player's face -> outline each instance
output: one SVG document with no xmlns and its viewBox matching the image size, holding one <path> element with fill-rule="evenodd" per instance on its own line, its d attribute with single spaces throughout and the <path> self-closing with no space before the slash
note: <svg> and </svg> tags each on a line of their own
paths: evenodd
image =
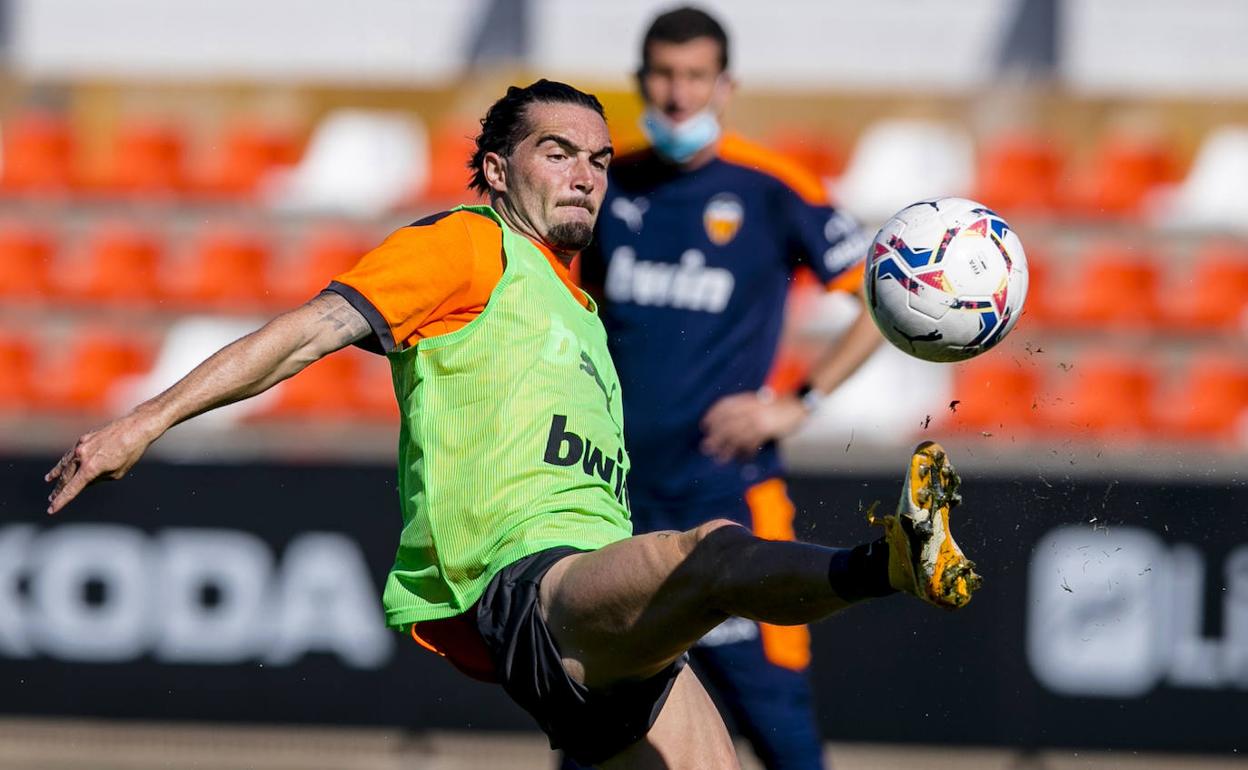
<svg viewBox="0 0 1248 770">
<path fill-rule="evenodd" d="M 559 253 L 575 253 L 586 247 L 592 238 L 593 227 L 606 190 L 606 170 L 613 152 L 605 120 L 593 110 L 579 105 L 538 103 L 529 106 L 526 115 L 529 132 L 507 160 L 505 180 L 506 204 L 529 231 Z"/>
<path fill-rule="evenodd" d="M 726 106 L 730 88 L 727 76 L 720 67 L 720 44 L 712 38 L 700 37 L 681 43 L 654 41 L 648 45 L 648 67 L 639 75 L 643 100 L 660 110 L 675 123 L 682 122 L 710 105 L 718 115 Z"/>
</svg>

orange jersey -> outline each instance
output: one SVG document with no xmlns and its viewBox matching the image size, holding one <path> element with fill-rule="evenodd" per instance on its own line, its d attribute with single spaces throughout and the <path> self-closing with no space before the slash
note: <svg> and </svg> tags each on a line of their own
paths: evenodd
<svg viewBox="0 0 1248 770">
<path fill-rule="evenodd" d="M 384 242 L 365 255 L 353 268 L 335 277 L 329 288 L 344 297 L 369 320 L 378 344 L 374 346 L 385 352 L 409 347 L 424 339 L 449 333 L 467 325 L 483 311 L 503 272 L 502 232 L 492 220 L 468 211 L 438 213 L 394 232 Z M 544 244 L 534 242 L 573 296 L 588 308 L 587 296 L 573 283 L 569 271 Z"/>
</svg>

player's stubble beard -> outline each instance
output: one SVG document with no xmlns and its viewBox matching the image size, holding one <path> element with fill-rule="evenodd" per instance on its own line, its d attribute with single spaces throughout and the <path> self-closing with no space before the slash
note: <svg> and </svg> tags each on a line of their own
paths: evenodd
<svg viewBox="0 0 1248 770">
<path fill-rule="evenodd" d="M 593 232 L 592 227 L 582 222 L 557 223 L 549 229 L 547 235 L 548 244 L 554 251 L 569 252 L 579 252 L 588 246 L 592 240 Z"/>
<path fill-rule="evenodd" d="M 592 242 L 593 233 L 592 223 L 588 224 L 580 221 L 554 223 L 549 229 L 546 237 L 549 246 L 556 251 L 571 252 L 580 252 Z M 565 206 L 580 206 L 593 214 L 593 207 L 587 202 L 565 202 L 558 205 Z"/>
</svg>

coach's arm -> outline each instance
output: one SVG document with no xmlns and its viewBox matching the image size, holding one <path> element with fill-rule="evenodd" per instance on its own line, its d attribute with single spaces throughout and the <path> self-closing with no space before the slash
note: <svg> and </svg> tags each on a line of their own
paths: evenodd
<svg viewBox="0 0 1248 770">
<path fill-rule="evenodd" d="M 325 356 L 367 336 L 371 329 L 366 319 L 338 294 L 325 292 L 300 307 L 276 317 L 265 326 L 219 350 L 167 390 L 106 425 L 79 438 L 76 443 L 45 476 L 45 481 L 55 482 L 47 512 L 54 515 L 77 496 L 84 487 L 100 479 L 120 479 L 137 462 L 149 445 L 172 427 L 199 414 L 259 394 Z"/>
</svg>

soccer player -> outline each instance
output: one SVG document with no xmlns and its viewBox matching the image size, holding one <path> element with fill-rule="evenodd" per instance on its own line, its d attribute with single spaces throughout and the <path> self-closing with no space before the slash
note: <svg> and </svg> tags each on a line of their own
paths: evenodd
<svg viewBox="0 0 1248 770">
<path fill-rule="evenodd" d="M 507 92 L 485 116 L 471 163 L 473 188 L 489 196 L 489 206 L 461 206 L 399 230 L 311 301 L 217 352 L 167 391 L 79 440 L 45 477 L 54 484 L 48 513 L 57 513 L 94 480 L 124 476 L 153 441 L 181 420 L 255 394 L 353 342 L 387 354 L 401 413 L 398 473 L 403 526 L 383 597 L 387 621 L 476 678 L 496 682 L 535 718 L 552 742 L 580 762 L 610 768 L 729 768 L 738 766 L 724 723 L 686 661 L 686 650 L 707 632 L 734 614 L 781 624 L 808 623 L 868 597 L 903 591 L 943 608 L 961 607 L 979 582 L 947 529 L 958 481 L 942 449 L 928 441 L 910 459 L 898 512 L 881 519 L 887 538 L 847 550 L 763 540 L 728 520 L 714 520 L 691 530 L 630 535 L 620 387 L 594 303 L 571 284 L 566 265 L 588 244 L 603 196 L 612 149 L 599 100 L 566 85 L 543 80 Z"/>
<path fill-rule="evenodd" d="M 786 494 L 775 441 L 798 428 L 821 399 L 857 369 L 882 339 L 865 308 L 838 343 L 820 358 L 799 396 L 775 396 L 763 387 L 776 353 L 790 277 L 799 265 L 809 266 L 828 288 L 861 299 L 862 266 L 869 240 L 853 220 L 831 208 L 818 180 L 773 153 L 721 130 L 720 121 L 732 91 L 727 37 L 719 22 L 701 10 L 683 7 L 657 16 L 643 38 L 638 82 L 646 109 L 643 125 L 651 146 L 615 160 L 595 241 L 582 255 L 582 281 L 602 302 L 602 317 L 623 389 L 626 435 L 633 460 L 629 484 L 635 532 L 692 528 L 712 519 L 730 519 L 764 537 L 793 539 L 793 507 Z M 737 618 L 708 635 L 692 649 L 694 662 L 766 767 L 786 770 L 822 768 L 822 746 L 814 721 L 808 677 L 809 636 L 804 626 L 771 626 Z"/>
</svg>

